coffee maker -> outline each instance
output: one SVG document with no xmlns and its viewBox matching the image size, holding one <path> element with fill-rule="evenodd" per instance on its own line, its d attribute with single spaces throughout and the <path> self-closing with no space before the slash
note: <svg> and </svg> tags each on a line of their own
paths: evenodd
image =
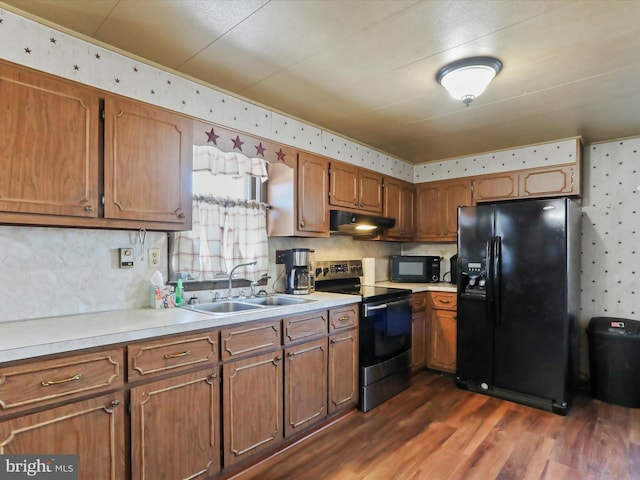
<svg viewBox="0 0 640 480">
<path fill-rule="evenodd" d="M 313 250 L 305 248 L 293 248 L 295 249 L 285 250 L 284 253 L 286 276 L 286 293 L 291 294 L 308 294 L 315 291 L 315 283 L 313 274 L 311 268 Z"/>
</svg>

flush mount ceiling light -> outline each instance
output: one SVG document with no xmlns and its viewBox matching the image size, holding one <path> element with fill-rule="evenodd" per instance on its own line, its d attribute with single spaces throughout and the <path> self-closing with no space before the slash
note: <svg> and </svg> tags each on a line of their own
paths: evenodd
<svg viewBox="0 0 640 480">
<path fill-rule="evenodd" d="M 478 96 L 483 92 L 491 81 L 502 69 L 502 62 L 496 58 L 490 57 L 474 57 L 455 61 L 443 67 L 437 72 L 436 77 L 437 82 L 443 86 L 449 93 L 452 97 L 461 101 L 467 106 Z"/>
</svg>

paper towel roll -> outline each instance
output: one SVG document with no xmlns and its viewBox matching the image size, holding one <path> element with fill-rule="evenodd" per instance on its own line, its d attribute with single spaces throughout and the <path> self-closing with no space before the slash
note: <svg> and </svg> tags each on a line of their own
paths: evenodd
<svg viewBox="0 0 640 480">
<path fill-rule="evenodd" d="M 363 272 L 363 276 L 362 285 L 375 285 L 375 258 L 362 258 Z"/>
</svg>

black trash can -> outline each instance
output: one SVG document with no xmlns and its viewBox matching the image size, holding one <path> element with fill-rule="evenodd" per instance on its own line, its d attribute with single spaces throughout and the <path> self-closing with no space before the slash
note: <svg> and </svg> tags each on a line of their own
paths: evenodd
<svg viewBox="0 0 640 480">
<path fill-rule="evenodd" d="M 593 317 L 590 322 L 587 329 L 588 340 L 591 384 L 591 390 L 593 397 L 609 403 L 627 407 L 640 408 L 640 321 L 628 319 L 611 317 Z"/>
</svg>

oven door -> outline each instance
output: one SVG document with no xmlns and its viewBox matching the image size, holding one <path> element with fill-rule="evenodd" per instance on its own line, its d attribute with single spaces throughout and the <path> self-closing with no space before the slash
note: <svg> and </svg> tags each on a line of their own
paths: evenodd
<svg viewBox="0 0 640 480">
<path fill-rule="evenodd" d="M 362 368 L 382 363 L 411 350 L 411 330 L 412 324 L 410 299 L 404 299 L 384 302 L 364 303 L 362 307 L 362 314 L 360 324 L 360 362 Z"/>
</svg>

